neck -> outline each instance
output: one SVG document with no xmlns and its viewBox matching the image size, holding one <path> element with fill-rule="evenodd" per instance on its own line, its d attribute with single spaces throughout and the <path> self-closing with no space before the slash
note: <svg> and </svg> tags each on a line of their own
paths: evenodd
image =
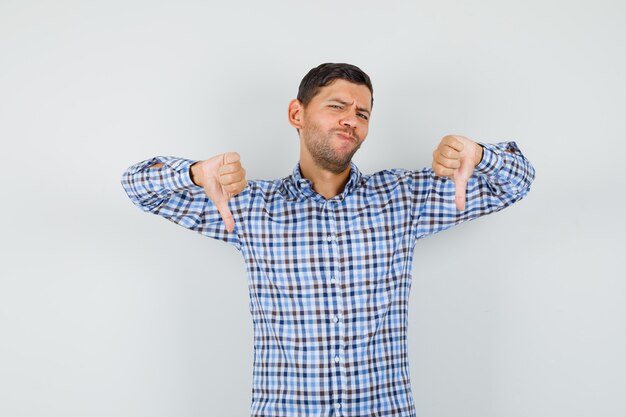
<svg viewBox="0 0 626 417">
<path fill-rule="evenodd" d="M 310 180 L 313 184 L 313 189 L 319 194 L 328 200 L 334 197 L 342 192 L 349 179 L 350 173 L 350 165 L 340 173 L 335 173 L 320 167 L 314 162 L 309 154 L 305 152 L 301 152 L 300 163 L 300 169 L 302 177 Z"/>
</svg>

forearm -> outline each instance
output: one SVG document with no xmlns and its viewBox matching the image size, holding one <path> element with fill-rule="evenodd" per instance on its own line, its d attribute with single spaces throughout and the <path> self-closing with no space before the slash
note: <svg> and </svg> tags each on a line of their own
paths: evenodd
<svg viewBox="0 0 626 417">
<path fill-rule="evenodd" d="M 488 186 L 488 195 L 494 195 L 502 197 L 506 205 L 510 204 L 524 197 L 529 191 L 532 183 L 535 177 L 535 170 L 531 163 L 523 154 L 515 142 L 503 142 L 495 144 L 482 144 L 485 150 L 484 155 L 480 163 L 476 166 L 472 180 L 485 179 Z M 473 198 L 480 199 L 481 195 L 474 195 Z M 473 184 L 473 188 L 480 187 L 480 184 Z M 469 187 L 474 181 L 470 181 Z"/>
<path fill-rule="evenodd" d="M 158 208 L 175 194 L 187 191 L 202 191 L 191 180 L 189 174 L 189 166 L 195 162 L 182 158 L 166 157 L 155 157 L 133 165 L 124 172 L 121 179 L 121 183 L 126 193 L 133 203 L 145 211 L 156 212 Z"/>
</svg>

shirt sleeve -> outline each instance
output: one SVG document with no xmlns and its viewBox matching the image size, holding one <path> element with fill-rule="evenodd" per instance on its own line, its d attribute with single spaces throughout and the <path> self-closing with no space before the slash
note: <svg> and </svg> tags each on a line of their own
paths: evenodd
<svg viewBox="0 0 626 417">
<path fill-rule="evenodd" d="M 194 184 L 190 177 L 190 166 L 197 161 L 180 158 L 165 156 L 158 156 L 130 166 L 122 175 L 121 183 L 128 196 L 134 204 L 144 211 L 159 215 L 177 224 L 206 236 L 227 242 L 241 250 L 241 239 L 237 224 L 243 219 L 249 199 L 248 187 L 241 193 L 233 197 L 229 202 L 229 207 L 235 220 L 235 230 L 229 234 L 216 207 L 204 192 L 203 188 Z M 164 164 L 159 168 L 149 168 L 158 163 Z"/>
<path fill-rule="evenodd" d="M 459 223 L 501 210 L 526 196 L 535 177 L 535 169 L 523 155 L 515 142 L 503 142 L 495 144 L 479 144 L 484 147 L 483 159 L 476 167 L 468 182 L 467 189 L 465 210 L 461 211 L 457 210 L 455 202 L 455 185 L 451 179 L 435 175 L 432 168 L 414 172 L 414 230 L 418 239 L 446 229 Z"/>
</svg>

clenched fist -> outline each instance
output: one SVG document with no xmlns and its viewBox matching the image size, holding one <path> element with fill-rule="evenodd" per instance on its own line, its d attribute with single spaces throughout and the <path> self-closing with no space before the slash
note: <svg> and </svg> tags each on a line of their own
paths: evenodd
<svg viewBox="0 0 626 417">
<path fill-rule="evenodd" d="M 228 232 L 234 231 L 234 219 L 228 206 L 228 202 L 230 198 L 244 190 L 247 184 L 245 177 L 245 169 L 242 167 L 239 154 L 235 152 L 228 152 L 211 158 L 206 160 L 197 162 L 191 165 L 190 174 L 192 181 L 197 185 L 202 187 L 210 200 L 214 203 L 220 214 L 224 222 Z"/>
<path fill-rule="evenodd" d="M 481 162 L 483 155 L 483 147 L 475 142 L 463 136 L 455 135 L 447 135 L 441 141 L 439 145 L 433 153 L 433 157 L 432 168 L 437 175 L 451 178 L 455 185 L 455 201 L 457 209 L 461 211 L 465 210 L 466 190 L 468 181 L 474 169 Z"/>
</svg>

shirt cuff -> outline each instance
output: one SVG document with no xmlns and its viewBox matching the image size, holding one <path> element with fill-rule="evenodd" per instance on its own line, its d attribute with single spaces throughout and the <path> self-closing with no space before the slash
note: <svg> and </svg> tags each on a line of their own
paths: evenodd
<svg viewBox="0 0 626 417">
<path fill-rule="evenodd" d="M 170 179 L 171 183 L 170 185 L 171 189 L 176 191 L 185 189 L 195 191 L 203 190 L 202 188 L 194 183 L 191 179 L 190 167 L 194 163 L 199 161 L 172 157 L 156 157 L 158 161 L 163 163 L 171 169 L 173 174 Z"/>
<path fill-rule="evenodd" d="M 483 147 L 483 157 L 479 164 L 475 167 L 474 172 L 481 175 L 489 175 L 497 173 L 502 167 L 503 161 L 500 155 L 501 150 L 495 145 L 491 144 L 477 143 Z"/>
</svg>

